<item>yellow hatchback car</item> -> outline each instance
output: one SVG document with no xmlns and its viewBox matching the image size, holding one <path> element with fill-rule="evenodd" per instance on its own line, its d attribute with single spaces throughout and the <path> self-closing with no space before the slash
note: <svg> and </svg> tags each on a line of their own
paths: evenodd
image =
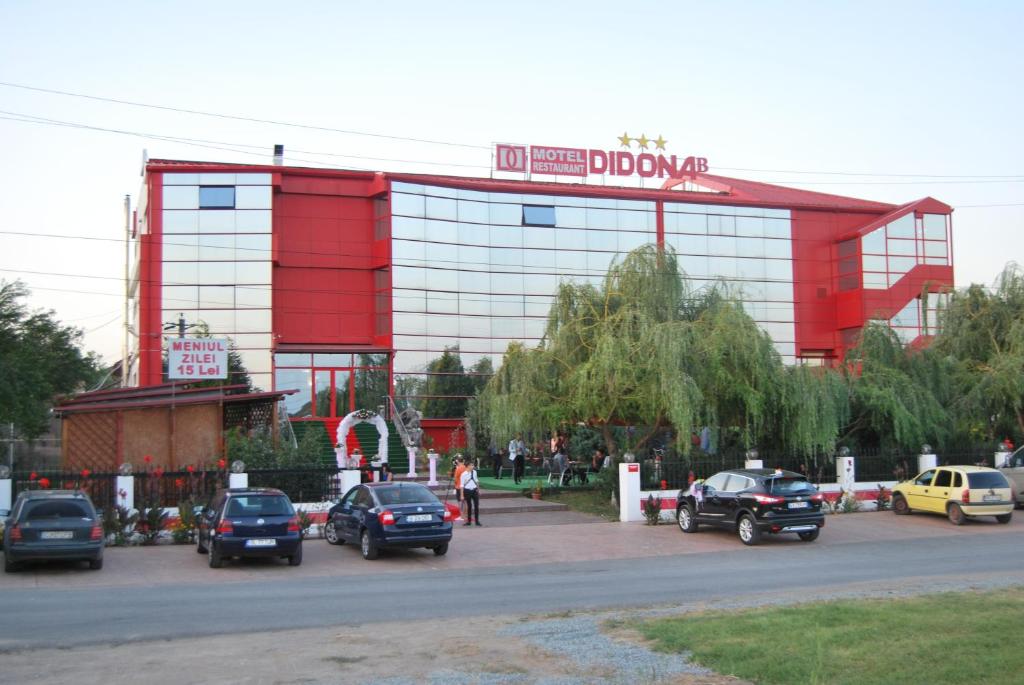
<svg viewBox="0 0 1024 685">
<path fill-rule="evenodd" d="M 992 468 L 973 466 L 945 466 L 927 470 L 911 480 L 901 482 L 893 488 L 892 502 L 893 512 L 904 516 L 914 510 L 945 514 L 954 525 L 962 525 L 968 517 L 983 516 L 994 516 L 1000 524 L 1010 523 L 1015 504 L 1011 485 L 1002 473 Z"/>
</svg>

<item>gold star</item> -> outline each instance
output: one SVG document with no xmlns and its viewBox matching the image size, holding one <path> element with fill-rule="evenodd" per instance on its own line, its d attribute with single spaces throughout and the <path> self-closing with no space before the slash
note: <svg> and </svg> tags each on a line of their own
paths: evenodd
<svg viewBox="0 0 1024 685">
<path fill-rule="evenodd" d="M 624 134 L 618 138 L 622 146 L 628 148 L 632 139 L 625 131 Z"/>
<path fill-rule="evenodd" d="M 637 143 L 639 148 L 647 149 L 650 141 L 643 133 L 639 138 L 635 139 Z"/>
<path fill-rule="evenodd" d="M 654 142 L 657 149 L 662 150 L 666 150 L 665 146 L 668 141 L 664 140 L 660 133 L 658 137 Z"/>
</svg>

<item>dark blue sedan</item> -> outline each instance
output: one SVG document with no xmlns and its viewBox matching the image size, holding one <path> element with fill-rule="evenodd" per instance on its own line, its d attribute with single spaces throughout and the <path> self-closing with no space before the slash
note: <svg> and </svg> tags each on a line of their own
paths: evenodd
<svg viewBox="0 0 1024 685">
<path fill-rule="evenodd" d="M 209 567 L 220 568 L 224 560 L 233 557 L 281 557 L 287 559 L 290 565 L 299 566 L 302 560 L 302 543 L 299 522 L 292 504 L 286 494 L 279 490 L 268 488 L 221 489 L 214 494 L 198 519 L 197 552 L 208 555 Z"/>
<path fill-rule="evenodd" d="M 429 548 L 439 557 L 447 552 L 452 535 L 452 514 L 429 489 L 417 483 L 384 482 L 358 485 L 349 490 L 336 505 L 329 510 L 323 534 L 330 544 L 359 543 L 363 557 L 369 560 L 376 559 L 381 549 L 412 548 Z"/>
</svg>

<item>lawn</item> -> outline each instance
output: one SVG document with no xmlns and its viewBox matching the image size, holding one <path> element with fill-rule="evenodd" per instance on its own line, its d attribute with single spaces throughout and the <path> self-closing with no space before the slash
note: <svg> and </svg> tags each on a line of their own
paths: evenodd
<svg viewBox="0 0 1024 685">
<path fill-rule="evenodd" d="M 571 510 L 600 516 L 611 521 L 619 521 L 619 509 L 611 504 L 609 496 L 604 492 L 593 489 L 564 489 L 556 494 L 545 494 L 542 498 L 546 501 L 565 503 Z"/>
<path fill-rule="evenodd" d="M 1024 632 L 1024 587 L 1001 591 L 948 593 L 895 600 L 848 600 L 738 611 L 693 613 L 679 618 L 649 620 L 639 625 L 640 632 L 662 651 L 691 652 L 691 660 L 722 674 L 734 675 L 762 685 L 800 683 L 843 684 L 942 684 L 983 683 L 987 685 L 1021 683 L 1024 678 L 1024 652 L 1018 641 Z"/>
</svg>

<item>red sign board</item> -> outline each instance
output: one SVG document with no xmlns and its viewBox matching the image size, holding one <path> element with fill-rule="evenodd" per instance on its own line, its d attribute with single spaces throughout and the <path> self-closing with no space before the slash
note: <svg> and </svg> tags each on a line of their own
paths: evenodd
<svg viewBox="0 0 1024 685">
<path fill-rule="evenodd" d="M 627 465 L 627 471 L 631 473 L 634 473 L 639 472 L 639 464 L 635 463 L 631 463 Z"/>
<path fill-rule="evenodd" d="M 706 158 L 689 156 L 680 160 L 676 155 L 668 155 L 645 152 L 634 153 L 627 150 L 609 151 L 590 149 L 530 145 L 528 160 L 525 146 L 497 144 L 495 150 L 495 170 L 535 174 L 585 177 L 589 175 L 633 176 L 681 179 L 708 171 L 708 162 Z"/>
</svg>

